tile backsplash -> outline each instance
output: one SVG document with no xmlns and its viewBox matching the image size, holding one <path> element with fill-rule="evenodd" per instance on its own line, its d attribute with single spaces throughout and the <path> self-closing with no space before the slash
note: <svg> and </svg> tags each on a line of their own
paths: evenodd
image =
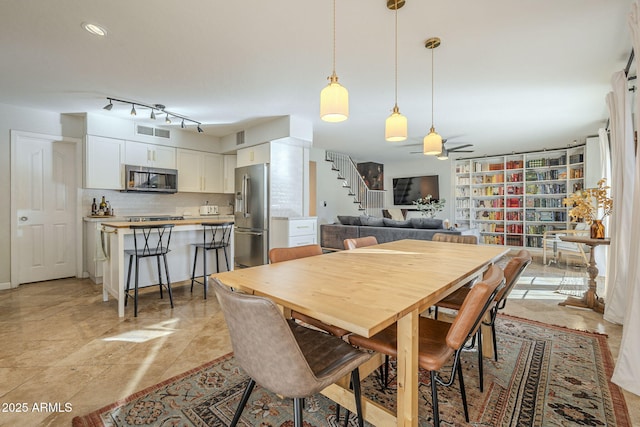
<svg viewBox="0 0 640 427">
<path fill-rule="evenodd" d="M 186 193 L 164 194 L 142 193 L 129 193 L 111 190 L 82 189 L 82 197 L 83 215 L 90 215 L 93 198 L 99 203 L 103 195 L 113 208 L 115 216 L 158 215 L 174 215 L 195 216 L 199 215 L 199 206 L 207 204 L 219 206 L 219 213 L 223 215 L 228 214 L 233 214 L 233 208 L 234 194 Z"/>
</svg>

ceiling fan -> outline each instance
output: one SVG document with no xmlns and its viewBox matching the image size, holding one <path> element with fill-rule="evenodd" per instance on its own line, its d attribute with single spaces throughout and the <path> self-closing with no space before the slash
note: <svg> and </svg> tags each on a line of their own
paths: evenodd
<svg viewBox="0 0 640 427">
<path fill-rule="evenodd" d="M 469 149 L 465 150 L 465 148 L 473 147 L 473 144 L 469 143 L 464 143 L 448 142 L 449 138 L 443 139 L 441 153 L 435 156 L 443 160 L 448 158 L 448 154 L 456 152 L 461 153 L 470 153 L 475 150 Z M 423 151 L 413 151 L 409 154 L 423 154 Z M 406 146 L 422 146 L 422 144 L 412 144 Z"/>
</svg>

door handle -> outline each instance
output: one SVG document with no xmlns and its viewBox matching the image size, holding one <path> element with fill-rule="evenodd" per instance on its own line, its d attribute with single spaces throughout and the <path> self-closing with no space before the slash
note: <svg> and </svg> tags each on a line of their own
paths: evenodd
<svg viewBox="0 0 640 427">
<path fill-rule="evenodd" d="M 261 236 L 264 234 L 261 232 L 249 232 L 237 231 L 236 229 L 235 233 L 239 235 L 248 235 Z"/>
<path fill-rule="evenodd" d="M 21 222 L 22 220 L 23 222 L 28 220 L 28 217 L 24 216 L 23 216 L 19 218 Z"/>
</svg>

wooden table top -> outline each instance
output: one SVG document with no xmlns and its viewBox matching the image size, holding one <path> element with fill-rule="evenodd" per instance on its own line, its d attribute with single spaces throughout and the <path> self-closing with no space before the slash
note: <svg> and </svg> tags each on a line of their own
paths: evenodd
<svg viewBox="0 0 640 427">
<path fill-rule="evenodd" d="M 494 262 L 510 250 L 504 246 L 472 245 L 416 240 L 401 240 L 373 246 L 227 272 L 212 274 L 226 285 L 269 297 L 281 305 L 364 336 L 372 336 L 415 309 L 422 311 L 452 292 L 468 280 L 483 272 L 490 263 Z"/>
<path fill-rule="evenodd" d="M 208 218 L 194 218 L 190 219 L 177 220 L 155 221 L 143 221 L 131 222 L 127 221 L 115 222 L 105 222 L 101 224 L 106 227 L 119 228 L 129 228 L 132 226 L 140 226 L 173 224 L 177 226 L 186 225 L 200 225 L 204 223 L 213 224 L 220 224 L 229 222 L 233 223 L 233 220 L 216 219 Z"/>
</svg>

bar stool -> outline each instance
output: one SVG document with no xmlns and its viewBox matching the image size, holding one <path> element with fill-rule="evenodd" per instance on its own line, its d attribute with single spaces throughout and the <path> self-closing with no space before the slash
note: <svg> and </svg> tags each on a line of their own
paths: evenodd
<svg viewBox="0 0 640 427">
<path fill-rule="evenodd" d="M 136 264 L 135 268 L 134 301 L 134 317 L 137 317 L 138 307 L 139 273 L 139 262 L 141 258 L 156 257 L 158 270 L 160 293 L 161 300 L 163 297 L 163 286 L 166 286 L 170 300 L 171 308 L 174 307 L 173 303 L 171 286 L 166 255 L 170 251 L 169 246 L 173 224 L 165 224 L 161 225 L 131 225 L 129 229 L 133 230 L 134 244 L 134 250 L 124 250 L 125 255 L 129 255 L 129 263 L 126 288 L 125 293 L 125 307 L 129 297 L 131 273 L 134 257 Z M 163 258 L 167 283 L 163 285 L 160 257 Z"/>
<path fill-rule="evenodd" d="M 219 272 L 218 263 L 219 250 L 223 251 L 226 263 L 227 271 L 230 271 L 230 267 L 226 248 L 230 246 L 230 239 L 233 222 L 223 222 L 221 223 L 202 223 L 203 233 L 203 239 L 202 243 L 195 243 L 195 253 L 191 281 L 191 293 L 193 290 L 194 283 L 202 284 L 204 288 L 204 299 L 207 298 L 207 253 L 210 250 L 215 250 L 216 272 Z M 202 282 L 195 279 L 195 273 L 199 249 L 203 249 L 203 278 Z"/>
</svg>

